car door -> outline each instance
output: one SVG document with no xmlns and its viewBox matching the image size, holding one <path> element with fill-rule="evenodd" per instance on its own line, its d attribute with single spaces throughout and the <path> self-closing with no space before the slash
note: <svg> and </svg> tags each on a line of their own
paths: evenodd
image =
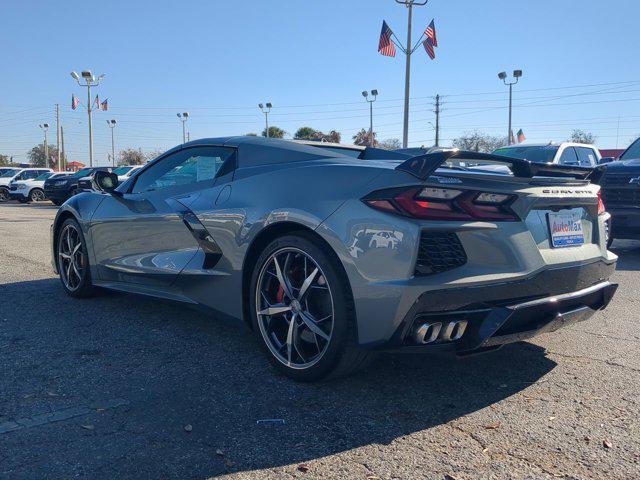
<svg viewBox="0 0 640 480">
<path fill-rule="evenodd" d="M 168 154 L 141 171 L 131 183 L 127 183 L 125 192 L 110 195 L 100 204 L 92 218 L 90 228 L 95 260 L 100 281 L 133 283 L 162 288 L 168 288 L 201 247 L 198 237 L 193 228 L 194 217 L 188 206 L 203 192 L 214 188 L 217 174 L 224 162 L 235 155 L 235 149 L 211 146 L 199 146 L 176 151 Z"/>
</svg>

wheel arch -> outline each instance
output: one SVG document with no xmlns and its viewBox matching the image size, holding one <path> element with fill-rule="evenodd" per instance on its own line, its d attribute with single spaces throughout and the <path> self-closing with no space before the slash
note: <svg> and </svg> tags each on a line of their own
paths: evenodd
<svg viewBox="0 0 640 480">
<path fill-rule="evenodd" d="M 324 247 L 323 251 L 329 254 L 335 262 L 348 287 L 347 297 L 353 305 L 351 286 L 345 269 L 337 254 L 329 243 L 319 234 L 311 228 L 302 224 L 288 221 L 274 223 L 266 227 L 258 233 L 252 241 L 245 256 L 242 272 L 242 317 L 245 323 L 251 328 L 252 324 L 250 317 L 249 306 L 249 300 L 250 282 L 254 267 L 262 251 L 275 239 L 282 236 L 296 234 L 304 236 L 317 242 Z"/>
<path fill-rule="evenodd" d="M 52 226 L 51 235 L 52 254 L 53 262 L 54 267 L 57 274 L 57 267 L 56 254 L 58 246 L 57 244 L 61 226 L 62 226 L 67 219 L 71 218 L 75 220 L 79 223 L 79 219 L 69 210 L 62 210 L 56 217 Z"/>
</svg>

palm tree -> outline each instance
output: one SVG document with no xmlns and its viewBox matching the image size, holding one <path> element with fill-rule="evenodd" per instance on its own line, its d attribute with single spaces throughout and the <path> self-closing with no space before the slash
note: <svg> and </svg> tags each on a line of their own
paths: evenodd
<svg viewBox="0 0 640 480">
<path fill-rule="evenodd" d="M 376 139 L 376 132 L 369 133 L 366 129 L 362 128 L 357 134 L 353 136 L 354 144 L 364 146 L 375 146 L 379 145 Z"/>
</svg>

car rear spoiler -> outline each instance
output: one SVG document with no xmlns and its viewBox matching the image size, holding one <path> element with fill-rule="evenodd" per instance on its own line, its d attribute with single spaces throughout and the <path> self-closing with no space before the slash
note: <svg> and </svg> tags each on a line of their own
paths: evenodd
<svg viewBox="0 0 640 480">
<path fill-rule="evenodd" d="M 396 170 L 404 171 L 425 181 L 434 171 L 448 161 L 454 159 L 469 161 L 478 161 L 486 163 L 508 165 L 514 176 L 527 178 L 540 177 L 552 177 L 571 178 L 590 181 L 597 184 L 604 174 L 606 166 L 602 165 L 594 168 L 551 164 L 535 163 L 523 159 L 469 151 L 452 150 L 431 153 L 412 157 L 396 167 Z"/>
</svg>

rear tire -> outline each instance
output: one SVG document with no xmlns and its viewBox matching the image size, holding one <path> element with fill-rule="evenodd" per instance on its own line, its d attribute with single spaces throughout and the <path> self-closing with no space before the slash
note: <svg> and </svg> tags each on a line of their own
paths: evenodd
<svg viewBox="0 0 640 480">
<path fill-rule="evenodd" d="M 29 201 L 36 203 L 39 202 L 46 200 L 46 197 L 43 190 L 39 188 L 33 188 L 29 193 Z"/>
<path fill-rule="evenodd" d="M 92 284 L 86 242 L 79 224 L 75 219 L 69 218 L 61 226 L 57 237 L 56 248 L 56 263 L 63 288 L 67 294 L 73 297 L 79 298 L 91 296 L 94 292 L 95 288 Z"/>
<path fill-rule="evenodd" d="M 326 253 L 326 247 L 310 235 L 298 234 L 284 236 L 271 242 L 258 258 L 252 274 L 250 286 L 250 314 L 254 331 L 265 352 L 276 368 L 289 377 L 298 381 L 315 381 L 329 376 L 333 377 L 346 376 L 364 367 L 373 356 L 372 352 L 366 351 L 357 346 L 355 313 L 348 281 L 336 258 Z M 268 309 L 272 310 L 278 309 L 287 311 L 270 314 L 258 314 Z M 305 280 L 311 279 L 308 288 L 304 288 Z M 278 268 L 282 277 L 276 276 Z M 293 298 L 288 297 L 287 289 Z"/>
</svg>

